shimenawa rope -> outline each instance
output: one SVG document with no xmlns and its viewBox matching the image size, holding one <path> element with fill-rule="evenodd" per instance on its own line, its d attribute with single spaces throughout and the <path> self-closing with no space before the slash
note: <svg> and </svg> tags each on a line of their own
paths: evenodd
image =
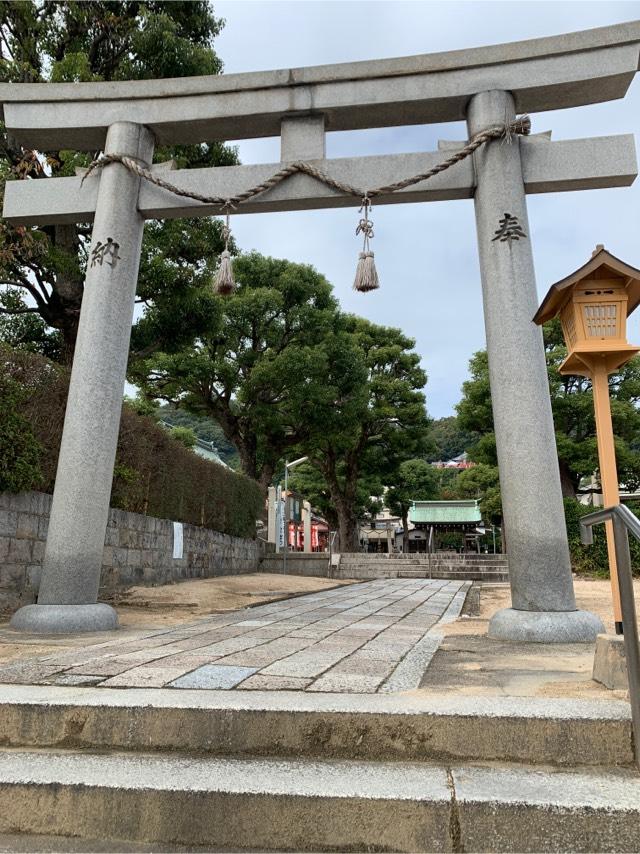
<svg viewBox="0 0 640 854">
<path fill-rule="evenodd" d="M 112 163 L 119 163 L 133 173 L 152 184 L 181 197 L 190 198 L 203 203 L 217 205 L 226 213 L 226 224 L 223 230 L 225 244 L 216 278 L 216 287 L 220 293 L 230 293 L 234 286 L 228 243 L 230 234 L 229 225 L 229 215 L 232 210 L 246 201 L 271 189 L 295 174 L 306 174 L 338 192 L 362 199 L 360 211 L 363 215 L 356 230 L 356 234 L 362 233 L 364 238 L 363 250 L 360 254 L 354 285 L 355 290 L 366 291 L 379 287 L 378 277 L 368 241 L 373 237 L 373 224 L 368 215 L 371 208 L 371 200 L 381 195 L 393 193 L 429 179 L 468 157 L 484 144 L 492 140 L 501 139 L 509 142 L 513 134 L 528 135 L 531 129 L 530 117 L 524 115 L 508 123 L 490 127 L 473 136 L 465 145 L 440 163 L 426 171 L 393 183 L 367 190 L 356 187 L 336 179 L 305 161 L 296 161 L 286 165 L 266 180 L 232 197 L 208 196 L 180 188 L 161 178 L 142 165 L 132 157 L 118 154 L 102 154 L 91 163 L 81 183 L 96 169 Z"/>
</svg>

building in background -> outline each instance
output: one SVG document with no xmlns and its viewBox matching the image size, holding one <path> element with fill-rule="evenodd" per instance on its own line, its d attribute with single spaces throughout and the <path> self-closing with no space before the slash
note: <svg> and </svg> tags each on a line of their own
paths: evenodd
<svg viewBox="0 0 640 854">
<path fill-rule="evenodd" d="M 408 532 L 405 551 L 411 552 L 458 551 L 456 552 L 480 551 L 479 540 L 486 532 L 482 522 L 481 513 L 478 500 L 465 500 L 437 501 L 415 501 L 409 512 L 409 521 L 412 529 Z"/>
<path fill-rule="evenodd" d="M 381 512 L 376 514 L 371 519 L 364 521 L 360 528 L 359 538 L 362 551 L 375 553 L 376 552 L 389 553 L 402 550 L 402 538 L 403 534 L 402 521 L 400 517 L 392 515 L 386 507 Z"/>
</svg>

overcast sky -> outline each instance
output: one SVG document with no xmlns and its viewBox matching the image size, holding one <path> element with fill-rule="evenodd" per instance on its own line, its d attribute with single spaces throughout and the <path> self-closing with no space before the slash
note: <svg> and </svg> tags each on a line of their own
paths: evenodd
<svg viewBox="0 0 640 854">
<path fill-rule="evenodd" d="M 360 241 L 354 235 L 356 212 L 352 209 L 235 216 L 231 224 L 240 248 L 313 265 L 331 281 L 344 310 L 402 329 L 414 339 L 429 378 L 426 390 L 428 411 L 434 418 L 451 414 L 466 375 L 469 356 L 485 345 L 473 203 L 468 201 L 382 206 L 374 210 L 376 262 L 382 289 L 368 294 L 353 293 L 352 284 Z M 229 0 L 214 3 L 215 12 L 227 22 L 215 45 L 228 73 L 430 53 L 558 34 L 640 18 L 640 2 L 404 2 L 388 0 L 297 2 Z M 529 216 L 540 298 L 551 284 L 585 263 L 597 242 L 631 264 L 640 267 L 640 183 L 630 188 L 529 196 Z M 640 131 L 640 81 L 636 80 L 623 101 L 532 115 L 534 133 L 551 129 L 555 140 Z M 436 150 L 438 139 L 465 139 L 464 123 L 335 133 L 327 135 L 327 157 Z M 278 162 L 279 139 L 240 142 L 240 156 L 243 163 Z M 630 322 L 630 339 L 640 343 L 640 310 Z"/>
</svg>

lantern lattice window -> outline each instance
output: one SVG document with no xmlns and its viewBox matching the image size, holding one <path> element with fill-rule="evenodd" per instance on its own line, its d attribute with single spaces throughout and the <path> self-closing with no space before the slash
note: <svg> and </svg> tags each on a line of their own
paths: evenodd
<svg viewBox="0 0 640 854">
<path fill-rule="evenodd" d="M 617 325 L 617 304 L 608 304 L 586 305 L 583 308 L 585 327 L 588 337 L 619 337 Z"/>
<path fill-rule="evenodd" d="M 570 350 L 581 341 L 608 340 L 625 340 L 627 296 L 623 287 L 617 284 L 607 282 L 605 287 L 580 290 L 575 293 L 572 302 L 575 310 L 571 312 L 571 302 L 565 309 L 567 316 L 572 315 L 574 328 L 572 335 L 569 329 L 570 324 L 563 320 L 563 327 Z"/>
</svg>

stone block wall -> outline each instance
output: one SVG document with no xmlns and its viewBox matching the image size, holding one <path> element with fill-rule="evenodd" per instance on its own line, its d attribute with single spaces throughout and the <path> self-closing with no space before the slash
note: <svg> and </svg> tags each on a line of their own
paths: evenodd
<svg viewBox="0 0 640 854">
<path fill-rule="evenodd" d="M 188 524 L 183 525 L 183 558 L 173 559 L 173 522 L 111 508 L 106 533 L 101 580 L 100 598 L 107 598 L 114 593 L 136 585 L 154 586 L 188 579 L 257 572 L 263 549 L 259 541 L 239 538 Z M 12 611 L 23 605 L 36 601 L 49 519 L 51 496 L 43 493 L 27 492 L 18 494 L 0 493 L 0 611 Z"/>
<path fill-rule="evenodd" d="M 287 554 L 286 568 L 287 574 L 311 577 L 329 577 L 329 555 L 325 553 L 308 553 L 292 552 Z M 284 564 L 282 554 L 271 553 L 264 556 L 260 565 L 260 572 L 277 573 L 282 573 Z"/>
</svg>

